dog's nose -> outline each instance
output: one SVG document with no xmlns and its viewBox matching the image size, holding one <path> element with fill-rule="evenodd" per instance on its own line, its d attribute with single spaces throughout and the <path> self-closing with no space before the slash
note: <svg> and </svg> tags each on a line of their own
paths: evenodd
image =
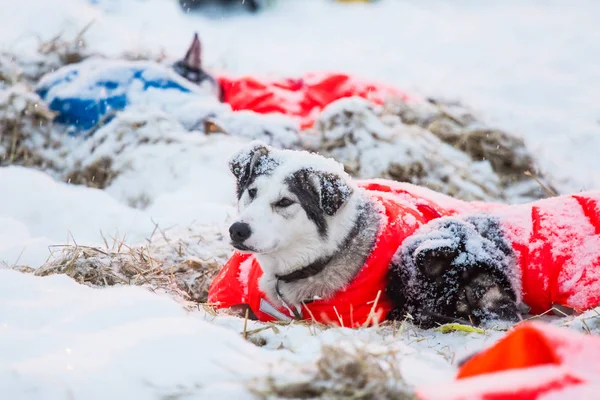
<svg viewBox="0 0 600 400">
<path fill-rule="evenodd" d="M 229 229 L 230 237 L 233 242 L 241 243 L 251 236 L 251 229 L 249 224 L 241 222 L 234 222 Z"/>
</svg>

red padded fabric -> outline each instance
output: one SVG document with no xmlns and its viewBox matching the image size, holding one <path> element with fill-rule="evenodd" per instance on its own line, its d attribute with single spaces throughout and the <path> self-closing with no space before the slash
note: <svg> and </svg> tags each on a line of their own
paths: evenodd
<svg viewBox="0 0 600 400">
<path fill-rule="evenodd" d="M 318 113 L 329 104 L 341 98 L 356 96 L 367 99 L 377 104 L 381 104 L 388 98 L 395 98 L 409 99 L 406 94 L 394 88 L 382 84 L 364 81 L 339 73 L 312 73 L 298 79 L 264 80 L 248 76 L 237 77 L 221 76 L 217 79 L 222 88 L 224 101 L 231 105 L 233 110 L 250 110 L 261 114 L 280 113 L 297 119 L 302 129 L 312 126 Z"/>
</svg>

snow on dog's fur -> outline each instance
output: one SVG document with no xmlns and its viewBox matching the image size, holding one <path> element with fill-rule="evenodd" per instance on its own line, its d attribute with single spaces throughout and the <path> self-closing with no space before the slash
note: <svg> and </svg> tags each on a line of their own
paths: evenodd
<svg viewBox="0 0 600 400">
<path fill-rule="evenodd" d="M 377 234 L 382 223 L 379 205 L 345 173 L 341 164 L 316 154 L 301 151 L 277 150 L 258 142 L 253 142 L 231 160 L 230 167 L 237 180 L 239 217 L 230 227 L 231 244 L 240 252 L 255 254 L 263 271 L 259 287 L 274 304 L 295 305 L 318 298 L 329 298 L 351 282 L 375 247 Z M 463 233 L 452 239 L 457 242 L 477 240 L 486 241 L 475 260 L 476 267 L 458 263 L 453 259 L 468 258 L 468 248 L 458 244 L 450 251 L 431 251 L 427 257 L 419 257 L 422 249 L 418 244 L 429 238 L 435 243 L 440 233 L 433 220 L 432 229 L 422 229 L 416 240 L 407 240 L 398 249 L 390 267 L 388 294 L 395 304 L 390 318 L 402 318 L 409 312 L 425 325 L 456 318 L 464 319 L 476 315 L 476 323 L 488 316 L 517 320 L 518 285 L 512 277 L 511 269 L 514 265 L 511 250 L 501 242 L 484 239 L 487 233 L 471 227 L 473 221 L 454 219 L 438 228 Z M 474 273 L 463 273 L 460 267 Z"/>
</svg>

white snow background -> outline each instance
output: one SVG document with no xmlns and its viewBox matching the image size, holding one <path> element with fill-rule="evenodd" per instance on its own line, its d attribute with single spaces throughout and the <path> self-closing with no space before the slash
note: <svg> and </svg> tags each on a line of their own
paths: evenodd
<svg viewBox="0 0 600 400">
<path fill-rule="evenodd" d="M 500 1 L 384 0 L 371 4 L 335 4 L 326 0 L 279 0 L 275 6 L 259 14 L 237 13 L 210 17 L 181 11 L 175 0 L 100 0 L 94 5 L 84 0 L 30 0 L 24 3 L 4 0 L 0 6 L 0 49 L 29 55 L 39 43 L 61 32 L 72 37 L 88 23 L 94 21 L 85 38 L 91 51 L 114 57 L 124 51 L 164 51 L 173 61 L 183 55 L 195 30 L 201 34 L 207 70 L 275 76 L 293 76 L 319 70 L 343 71 L 394 85 L 416 95 L 458 98 L 479 111 L 487 121 L 522 136 L 560 192 L 600 188 L 600 32 L 597 21 L 600 5 L 597 1 Z M 410 385 L 430 385 L 452 379 L 457 359 L 496 340 L 502 332 L 440 334 L 432 331 L 406 332 L 395 337 L 384 329 L 330 329 L 316 334 L 304 326 L 285 326 L 278 331 L 264 330 L 267 345 L 259 348 L 241 338 L 243 320 L 225 316 L 214 317 L 202 311 L 188 312 L 175 301 L 137 287 L 94 289 L 78 284 L 65 276 L 40 278 L 0 268 L 0 399 L 78 399 L 215 398 L 255 398 L 246 385 L 253 379 L 270 375 L 289 380 L 303 368 L 310 372 L 323 344 L 373 345 L 396 349 L 404 377 Z M 136 243 L 146 239 L 156 225 L 184 228 L 209 224 L 223 230 L 234 213 L 234 183 L 226 167 L 227 158 L 245 142 L 241 138 L 193 137 L 181 148 L 155 146 L 154 155 L 139 149 L 132 157 L 135 171 L 121 176 L 105 191 L 65 184 L 40 171 L 17 167 L 0 168 L 0 261 L 9 266 L 17 262 L 37 267 L 49 256 L 48 246 L 75 240 L 80 244 L 101 245 L 101 233 Z M 127 200 L 141 193 L 142 186 L 152 205 L 142 211 L 131 207 Z M 186 135 L 184 128 L 166 121 L 158 132 Z M 146 118 L 142 111 L 130 110 L 130 118 Z M 192 151 L 182 148 L 193 142 Z"/>
</svg>

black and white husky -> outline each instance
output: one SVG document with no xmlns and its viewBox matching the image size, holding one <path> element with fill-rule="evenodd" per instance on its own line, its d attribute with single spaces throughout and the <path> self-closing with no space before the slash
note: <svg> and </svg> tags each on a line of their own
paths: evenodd
<svg viewBox="0 0 600 400">
<path fill-rule="evenodd" d="M 382 222 L 378 207 L 367 193 L 357 186 L 339 163 L 311 153 L 271 148 L 261 143 L 254 142 L 232 159 L 230 167 L 237 180 L 239 217 L 230 227 L 231 243 L 238 251 L 255 253 L 264 273 L 259 283 L 261 289 L 270 299 L 283 298 L 288 304 L 298 304 L 309 299 L 330 297 L 351 282 L 373 249 Z M 403 320 L 408 313 L 422 326 L 458 320 L 477 324 L 488 318 L 519 320 L 520 289 L 511 271 L 515 266 L 511 245 L 503 239 L 498 223 L 491 218 L 481 216 L 468 219 L 440 218 L 425 225 L 398 248 L 390 266 L 387 292 L 395 307 L 388 317 Z M 480 242 L 474 255 L 466 243 L 474 240 Z"/>
</svg>

